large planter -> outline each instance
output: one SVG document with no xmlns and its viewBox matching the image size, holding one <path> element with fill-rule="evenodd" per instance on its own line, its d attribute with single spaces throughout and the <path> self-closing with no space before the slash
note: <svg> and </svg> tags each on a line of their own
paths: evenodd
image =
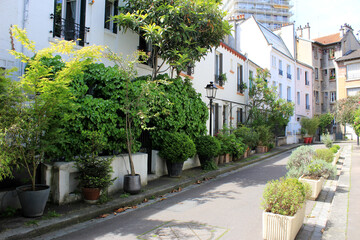
<svg viewBox="0 0 360 240">
<path fill-rule="evenodd" d="M 272 240 L 294 240 L 303 223 L 305 215 L 305 202 L 303 206 L 294 216 L 288 216 L 271 213 L 267 212 L 263 212 L 263 239 Z"/>
<path fill-rule="evenodd" d="M 124 176 L 124 187 L 123 185 L 124 192 L 125 192 L 129 193 L 133 195 L 134 194 L 138 194 L 141 190 L 141 178 L 139 174 L 136 174 L 133 176 L 129 174 Z"/>
<path fill-rule="evenodd" d="M 249 148 L 245 151 L 244 156 L 244 158 L 246 158 L 250 156 L 251 150 Z"/>
<path fill-rule="evenodd" d="M 311 200 L 315 200 L 318 196 L 322 189 L 323 183 L 324 183 L 324 179 L 322 176 L 321 178 L 316 180 L 314 179 L 310 179 L 304 178 L 303 176 L 299 178 L 299 182 L 300 181 L 304 183 L 308 183 L 311 187 L 312 194 L 311 195 L 309 198 Z"/>
<path fill-rule="evenodd" d="M 184 162 L 178 163 L 174 163 L 170 161 L 167 160 L 166 163 L 169 177 L 180 177 L 181 175 Z"/>
<path fill-rule="evenodd" d="M 36 186 L 36 190 L 32 192 L 32 188 L 31 185 L 27 185 L 21 186 L 16 188 L 17 193 L 22 209 L 22 213 L 24 217 L 37 217 L 42 216 L 49 196 L 50 191 L 50 187 L 47 185 L 37 184 Z"/>
<path fill-rule="evenodd" d="M 266 153 L 268 151 L 268 147 L 266 146 L 257 146 L 256 148 L 256 152 L 259 153 Z"/>
<path fill-rule="evenodd" d="M 83 197 L 85 201 L 91 203 L 95 203 L 100 197 L 100 192 L 101 192 L 100 188 L 87 188 L 83 187 L 82 190 Z"/>
</svg>

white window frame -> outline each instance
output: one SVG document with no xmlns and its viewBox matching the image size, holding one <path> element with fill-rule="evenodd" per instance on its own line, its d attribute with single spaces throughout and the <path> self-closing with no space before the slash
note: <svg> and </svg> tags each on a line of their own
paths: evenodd
<svg viewBox="0 0 360 240">
<path fill-rule="evenodd" d="M 297 93 L 297 105 L 300 105 L 301 101 L 301 96 L 299 90 Z"/>
</svg>

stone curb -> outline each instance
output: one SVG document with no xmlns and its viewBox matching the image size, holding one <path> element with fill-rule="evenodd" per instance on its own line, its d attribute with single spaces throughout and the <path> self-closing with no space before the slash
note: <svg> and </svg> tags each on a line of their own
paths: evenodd
<svg viewBox="0 0 360 240">
<path fill-rule="evenodd" d="M 125 199 L 116 199 L 101 205 L 93 205 L 75 212 L 73 212 L 67 215 L 48 220 L 40 220 L 38 226 L 25 226 L 8 230 L 0 234 L 0 239 L 23 239 L 38 236 L 76 224 L 99 217 L 102 214 L 111 212 L 115 209 L 126 206 L 132 206 L 141 203 L 145 198 L 149 199 L 153 196 L 163 195 L 170 192 L 171 190 L 179 188 L 179 187 L 184 188 L 193 184 L 197 181 L 206 178 L 213 178 L 225 173 L 233 171 L 255 163 L 259 162 L 301 146 L 301 144 L 294 144 L 286 148 L 269 154 L 265 154 L 255 159 L 245 162 L 234 162 L 229 165 L 214 171 L 204 173 L 198 176 L 185 179 L 177 183 L 172 183 L 151 189 L 150 189 L 136 195 L 132 195 Z"/>
</svg>

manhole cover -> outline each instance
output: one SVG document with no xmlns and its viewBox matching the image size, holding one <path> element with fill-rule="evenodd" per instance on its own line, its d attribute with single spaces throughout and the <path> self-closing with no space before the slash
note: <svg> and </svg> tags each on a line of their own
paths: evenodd
<svg viewBox="0 0 360 240">
<path fill-rule="evenodd" d="M 191 222 L 187 223 L 168 222 L 162 225 L 161 225 L 154 229 L 137 237 L 143 240 L 171 240 L 175 239 L 198 240 L 207 240 L 218 239 L 224 235 L 228 230 L 224 228 L 206 225 L 205 224 L 195 223 Z"/>
</svg>

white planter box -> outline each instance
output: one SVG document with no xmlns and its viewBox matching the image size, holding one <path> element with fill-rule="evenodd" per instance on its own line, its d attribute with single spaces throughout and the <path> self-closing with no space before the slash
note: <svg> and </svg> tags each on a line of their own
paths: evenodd
<svg viewBox="0 0 360 240">
<path fill-rule="evenodd" d="M 324 179 L 322 176 L 320 179 L 316 180 L 308 179 L 300 177 L 299 180 L 300 181 L 304 183 L 308 183 L 311 187 L 312 193 L 310 197 L 308 198 L 311 200 L 315 200 L 318 196 L 322 189 L 323 183 L 324 183 Z"/>
<path fill-rule="evenodd" d="M 294 240 L 303 223 L 305 215 L 305 210 L 306 202 L 303 206 L 294 216 L 286 216 L 267 212 L 263 212 L 263 239 L 272 240 Z"/>
</svg>

